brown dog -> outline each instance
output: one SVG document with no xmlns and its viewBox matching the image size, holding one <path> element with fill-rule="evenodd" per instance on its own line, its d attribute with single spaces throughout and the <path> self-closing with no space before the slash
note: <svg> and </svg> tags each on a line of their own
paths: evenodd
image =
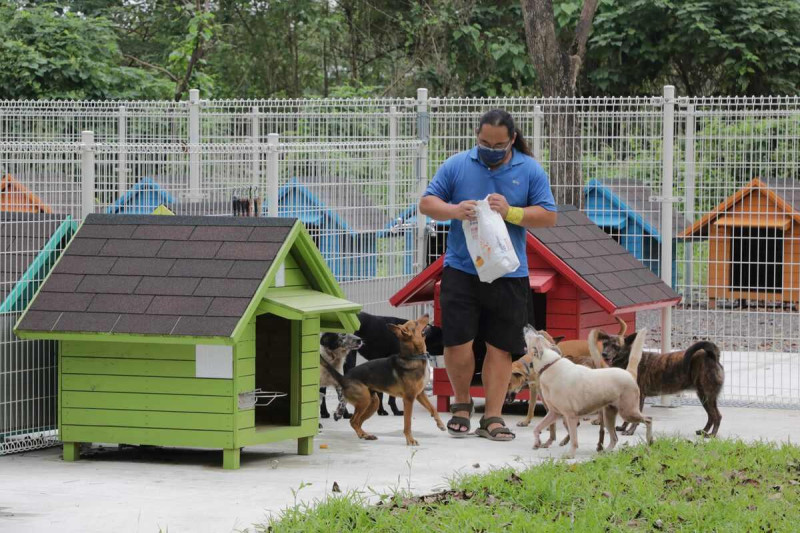
<svg viewBox="0 0 800 533">
<path fill-rule="evenodd" d="M 720 362 L 720 350 L 713 342 L 701 341 L 694 344 L 686 351 L 676 351 L 666 354 L 651 352 L 643 352 L 639 363 L 637 382 L 641 391 L 640 410 L 643 406 L 645 397 L 676 393 L 693 388 L 707 413 L 707 424 L 703 429 L 697 431 L 697 435 L 716 436 L 722 417 L 717 405 L 717 400 L 724 384 L 724 370 Z M 604 361 L 613 367 L 624 368 L 628 366 L 634 335 L 622 339 L 594 330 L 589 335 L 590 347 L 592 338 L 602 344 L 602 353 L 595 349 L 591 355 L 596 361 Z M 632 435 L 637 427 L 636 422 L 627 428 L 627 423 L 618 428 L 626 435 Z"/>
<path fill-rule="evenodd" d="M 528 427 L 533 418 L 538 392 L 538 382 L 536 374 L 529 371 L 532 362 L 530 353 L 512 363 L 512 374 L 507 393 L 507 399 L 513 399 L 514 395 L 527 386 L 530 393 L 530 398 L 527 415 L 523 420 L 516 424 L 521 427 Z M 570 340 L 564 341 L 562 336 L 554 339 L 546 330 L 538 332 L 552 345 L 556 346 L 560 354 L 574 363 L 591 368 L 601 368 L 610 366 L 603 362 L 597 363 L 593 360 L 586 340 Z M 627 330 L 627 323 L 619 317 L 615 317 L 620 327 L 618 338 L 623 339 Z M 555 440 L 555 430 L 553 425 L 550 430 L 550 438 Z"/>
<path fill-rule="evenodd" d="M 366 440 L 376 440 L 375 436 L 365 432 L 361 425 L 376 412 L 380 403 L 377 393 L 381 392 L 404 399 L 404 434 L 408 445 L 418 445 L 411 432 L 411 421 L 414 400 L 419 401 L 431 414 L 440 430 L 445 431 L 445 426 L 435 409 L 424 393 L 424 387 L 428 364 L 425 339 L 423 332 L 428 323 L 428 315 L 424 315 L 416 321 L 411 320 L 401 325 L 387 324 L 400 341 L 400 353 L 384 358 L 373 360 L 357 366 L 343 376 L 326 361 L 321 358 L 321 363 L 341 388 L 345 399 L 354 406 L 355 410 L 350 420 L 351 426 L 359 437 Z"/>
</svg>

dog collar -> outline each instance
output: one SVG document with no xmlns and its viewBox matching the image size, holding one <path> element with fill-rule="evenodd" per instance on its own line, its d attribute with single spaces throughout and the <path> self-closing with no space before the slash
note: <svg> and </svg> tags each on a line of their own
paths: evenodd
<svg viewBox="0 0 800 533">
<path fill-rule="evenodd" d="M 558 362 L 558 359 L 544 366 L 538 373 L 539 377 L 540 376 L 548 369 L 557 362 Z"/>
<path fill-rule="evenodd" d="M 426 361 L 430 359 L 430 356 L 428 352 L 421 354 L 416 354 L 403 357 L 406 359 L 413 360 L 426 360 Z"/>
</svg>

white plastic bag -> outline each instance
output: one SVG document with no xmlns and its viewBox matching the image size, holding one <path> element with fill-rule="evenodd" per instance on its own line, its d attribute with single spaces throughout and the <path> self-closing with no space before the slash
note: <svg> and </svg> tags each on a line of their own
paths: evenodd
<svg viewBox="0 0 800 533">
<path fill-rule="evenodd" d="M 462 221 L 462 225 L 468 250 L 475 266 L 480 280 L 489 283 L 519 268 L 520 263 L 510 238 L 507 227 L 500 214 L 492 210 L 489 206 L 488 201 L 484 199 L 477 202 L 476 217 L 474 221 L 466 220 Z"/>
</svg>

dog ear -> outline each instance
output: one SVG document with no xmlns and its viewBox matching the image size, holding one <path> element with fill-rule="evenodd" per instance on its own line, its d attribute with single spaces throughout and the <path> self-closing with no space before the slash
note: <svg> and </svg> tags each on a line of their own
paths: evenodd
<svg viewBox="0 0 800 533">
<path fill-rule="evenodd" d="M 564 335 L 560 335 L 562 336 L 557 336 L 553 338 L 554 344 L 558 345 L 560 343 L 566 338 Z"/>
<path fill-rule="evenodd" d="M 409 335 L 405 326 L 405 324 L 401 325 L 387 324 L 390 330 L 399 338 L 407 338 Z"/>
<path fill-rule="evenodd" d="M 629 346 L 633 344 L 633 343 L 636 339 L 639 333 L 640 332 L 636 332 L 625 337 L 625 344 Z"/>
</svg>

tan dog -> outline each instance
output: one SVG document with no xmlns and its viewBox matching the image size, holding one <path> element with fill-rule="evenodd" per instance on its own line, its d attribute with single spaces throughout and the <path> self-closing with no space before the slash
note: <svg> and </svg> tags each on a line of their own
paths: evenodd
<svg viewBox="0 0 800 533">
<path fill-rule="evenodd" d="M 617 412 L 625 421 L 645 423 L 647 428 L 647 442 L 652 444 L 652 419 L 642 415 L 639 408 L 639 389 L 636 381 L 638 366 L 647 330 L 640 330 L 632 347 L 629 367 L 625 370 L 614 368 L 592 369 L 573 363 L 556 352 L 547 339 L 528 326 L 524 331 L 529 354 L 531 354 L 533 367 L 539 378 L 539 385 L 543 399 L 548 408 L 548 413 L 534 430 L 534 448 L 542 447 L 540 436 L 541 431 L 563 417 L 566 422 L 571 445 L 564 458 L 573 458 L 578 445 L 577 428 L 580 417 L 602 409 L 605 429 L 611 435 L 608 451 L 613 450 L 618 441 L 615 428 Z"/>
</svg>

